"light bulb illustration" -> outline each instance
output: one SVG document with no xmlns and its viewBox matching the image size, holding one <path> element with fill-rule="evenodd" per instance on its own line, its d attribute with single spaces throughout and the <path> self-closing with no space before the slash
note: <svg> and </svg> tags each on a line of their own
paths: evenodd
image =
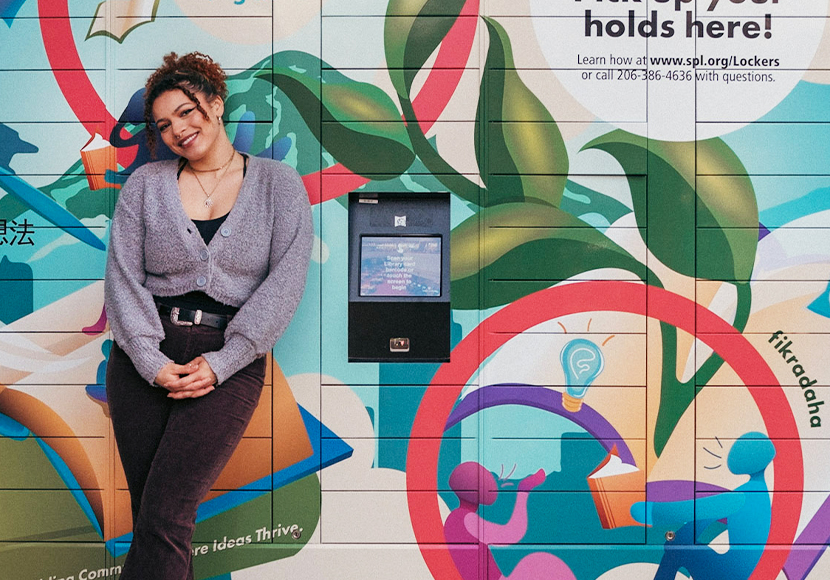
<svg viewBox="0 0 830 580">
<path fill-rule="evenodd" d="M 563 348 L 560 354 L 560 360 L 564 370 L 567 388 L 562 400 L 563 407 L 570 412 L 576 412 L 580 410 L 588 388 L 604 368 L 604 359 L 600 348 L 592 341 L 582 338 L 578 338 L 568 342 Z"/>
</svg>

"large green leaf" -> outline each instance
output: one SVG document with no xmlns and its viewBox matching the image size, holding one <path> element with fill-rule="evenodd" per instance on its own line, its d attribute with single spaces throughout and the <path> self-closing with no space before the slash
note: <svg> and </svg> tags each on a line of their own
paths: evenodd
<svg viewBox="0 0 830 580">
<path fill-rule="evenodd" d="M 391 80 L 398 94 L 404 117 L 407 121 L 407 129 L 414 151 L 424 164 L 441 182 L 448 189 L 466 201 L 477 205 L 481 202 L 479 185 L 455 170 L 437 151 L 423 133 L 410 98 L 411 87 L 417 74 L 442 42 L 456 21 L 467 0 L 389 0 L 385 22 L 384 36 L 386 60 Z"/>
<path fill-rule="evenodd" d="M 510 40 L 504 28 L 493 19 L 485 19 L 489 33 L 489 46 L 479 100 L 476 128 L 476 142 L 483 145 L 476 150 L 480 173 L 488 189 L 487 206 L 532 198 L 553 206 L 560 206 L 568 174 L 568 156 L 559 128 L 546 108 L 521 79 L 515 69 Z"/>
<path fill-rule="evenodd" d="M 257 76 L 274 84 L 291 100 L 312 132 L 332 156 L 350 170 L 362 176 L 388 178 L 403 173 L 411 164 L 414 158 L 406 129 L 392 100 L 384 91 L 373 85 L 352 80 L 342 75 L 333 75 L 324 82 L 318 76 L 300 72 L 288 67 L 275 67 L 272 74 L 269 70 L 261 72 Z"/>
<path fill-rule="evenodd" d="M 654 141 L 617 130 L 592 141 L 584 147 L 605 150 L 618 160 L 628 175 L 638 225 L 651 252 L 666 265 L 684 275 L 736 283 L 737 309 L 733 324 L 738 331 L 744 331 L 751 305 L 751 291 L 749 285 L 757 247 L 758 231 L 758 210 L 753 188 L 744 166 L 732 150 L 719 138 L 695 142 L 672 142 Z M 676 375 L 677 345 L 677 329 L 661 322 L 661 336 L 663 355 L 660 404 L 654 431 L 654 451 L 660 455 L 680 419 L 699 391 L 724 363 L 716 354 L 708 356 L 691 379 L 682 384 Z"/>
<path fill-rule="evenodd" d="M 453 308 L 464 309 L 487 308 L 505 304 L 530 293 L 584 272 L 602 268 L 616 268 L 634 272 L 641 280 L 646 278 L 646 267 L 607 237 L 581 220 L 557 208 L 540 204 L 506 203 L 480 211 L 480 215 L 471 217 L 452 231 L 451 271 Z M 479 303 L 478 287 L 481 282 L 488 283 L 483 302 Z M 479 220 L 483 220 L 485 233 L 482 241 Z M 491 281 L 506 281 L 502 284 L 490 284 Z M 536 223 L 540 227 L 527 227 Z"/>
<path fill-rule="evenodd" d="M 390 0 L 387 7 L 384 32 L 384 40 L 387 65 L 394 86 L 401 98 L 408 99 L 415 76 L 448 33 L 467 0 Z"/>
<path fill-rule="evenodd" d="M 253 118 L 257 121 L 273 120 L 273 123 L 261 122 L 248 123 L 248 130 L 252 130 L 253 134 L 249 148 L 250 153 L 256 155 L 270 147 L 277 137 L 276 133 L 281 129 L 285 132 L 300 132 L 283 122 L 286 116 L 279 100 L 287 101 L 273 84 L 262 79 L 269 77 L 276 60 L 287 60 L 293 67 L 319 66 L 319 59 L 296 51 L 287 51 L 269 56 L 250 68 L 228 77 L 228 97 L 225 104 L 226 120 L 231 122 L 227 128 L 234 129 L 232 122 L 243 121 Z M 304 145 L 303 139 L 297 134 L 297 148 Z M 312 136 L 306 135 L 313 142 L 317 140 Z"/>
<path fill-rule="evenodd" d="M 571 180 L 568 180 L 560 208 L 569 213 L 587 221 L 587 216 L 599 217 L 611 225 L 625 215 L 629 214 L 632 210 L 614 198 L 594 190 Z M 589 222 L 596 227 L 594 221 Z"/>
<path fill-rule="evenodd" d="M 758 209 L 753 187 L 745 168 L 733 151 L 719 138 L 695 142 L 671 142 L 650 140 L 617 129 L 592 141 L 583 148 L 605 150 L 617 159 L 628 175 L 637 220 L 650 251 L 667 266 L 684 275 L 721 281 L 746 281 L 751 276 L 758 240 Z M 706 179 L 697 179 L 697 175 L 707 175 Z"/>
</svg>

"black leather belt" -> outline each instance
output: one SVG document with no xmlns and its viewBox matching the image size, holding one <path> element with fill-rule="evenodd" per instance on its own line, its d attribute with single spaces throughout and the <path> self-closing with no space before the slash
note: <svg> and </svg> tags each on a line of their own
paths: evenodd
<svg viewBox="0 0 830 580">
<path fill-rule="evenodd" d="M 179 326 L 187 326 L 200 325 L 207 326 L 223 330 L 227 327 L 233 315 L 224 315 L 208 313 L 201 310 L 194 310 L 177 307 L 172 307 L 161 304 L 157 304 L 159 313 L 165 316 L 169 315 L 171 322 Z"/>
</svg>

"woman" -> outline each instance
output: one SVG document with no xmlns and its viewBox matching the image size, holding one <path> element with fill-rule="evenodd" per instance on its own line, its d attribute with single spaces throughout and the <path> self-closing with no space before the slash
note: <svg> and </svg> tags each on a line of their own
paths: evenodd
<svg viewBox="0 0 830 580">
<path fill-rule="evenodd" d="M 227 91 L 224 72 L 210 57 L 196 52 L 179 57 L 172 52 L 146 82 L 145 113 L 151 152 L 155 147 L 154 126 L 166 146 L 181 159 L 148 163 L 135 171 L 121 190 L 112 223 L 105 284 L 105 303 L 114 339 L 107 370 L 107 395 L 116 439 L 130 493 L 133 519 L 133 541 L 122 571 L 121 580 L 184 580 L 193 578 L 191 543 L 197 508 L 237 446 L 256 406 L 265 380 L 265 357 L 287 326 L 302 296 L 313 235 L 307 194 L 297 173 L 285 164 L 236 153 L 225 132 L 222 118 Z"/>
</svg>

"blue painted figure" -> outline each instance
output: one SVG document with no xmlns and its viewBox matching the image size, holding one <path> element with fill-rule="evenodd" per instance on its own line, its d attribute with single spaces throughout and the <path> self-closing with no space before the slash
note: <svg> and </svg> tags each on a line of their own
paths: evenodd
<svg viewBox="0 0 830 580">
<path fill-rule="evenodd" d="M 654 580 L 674 580 L 678 571 L 684 569 L 696 580 L 746 580 L 752 573 L 762 554 L 769 534 L 771 522 L 771 502 L 764 476 L 765 470 L 775 456 L 775 448 L 767 436 L 758 432 L 749 432 L 737 439 L 730 450 L 727 460 L 728 470 L 737 475 L 749 475 L 749 481 L 732 491 L 686 501 L 664 502 L 637 502 L 631 508 L 631 514 L 638 522 L 660 526 L 680 526 L 673 541 L 666 543 L 663 557 Z M 717 553 L 701 539 L 711 525 L 722 519 L 726 519 L 726 527 L 729 537 L 729 548 L 724 554 Z"/>
<path fill-rule="evenodd" d="M 109 418 L 109 408 L 107 404 L 105 383 L 106 381 L 106 370 L 113 341 L 108 339 L 103 341 L 101 347 L 103 358 L 97 369 L 96 380 L 96 384 L 87 385 L 85 389 L 87 396 L 101 406 L 105 416 Z"/>
</svg>

